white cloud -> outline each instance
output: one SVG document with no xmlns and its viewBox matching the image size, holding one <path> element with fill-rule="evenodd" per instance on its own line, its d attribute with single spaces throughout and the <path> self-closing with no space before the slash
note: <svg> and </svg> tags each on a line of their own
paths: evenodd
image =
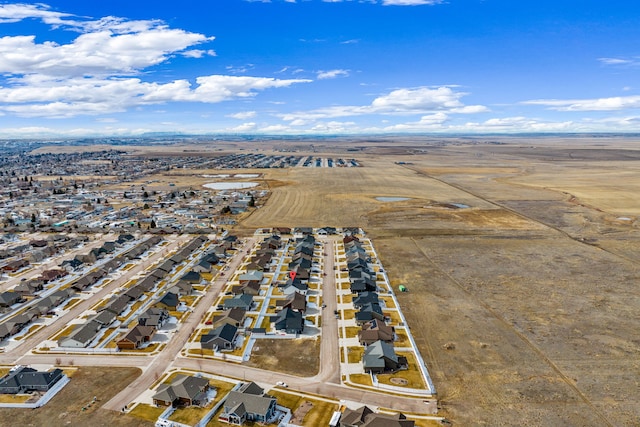
<svg viewBox="0 0 640 427">
<path fill-rule="evenodd" d="M 443 3 L 443 0 L 382 0 L 382 4 L 386 6 L 394 5 L 397 6 L 409 6 L 430 5 L 435 5 Z"/>
<path fill-rule="evenodd" d="M 441 111 L 460 114 L 478 113 L 488 111 L 486 107 L 480 105 L 466 106 L 459 99 L 467 94 L 454 91 L 451 86 L 443 86 L 434 88 L 428 87 L 408 88 L 398 89 L 374 99 L 370 105 L 358 106 L 334 106 L 303 112 L 288 113 L 279 115 L 284 121 L 303 120 L 313 120 L 372 114 L 416 114 Z"/>
<path fill-rule="evenodd" d="M 205 56 L 213 56 L 213 57 L 217 56 L 217 55 L 215 51 L 210 49 L 208 50 L 192 49 L 194 50 L 190 50 L 182 52 L 181 53 L 182 56 L 192 58 L 201 58 Z"/>
<path fill-rule="evenodd" d="M 152 74 L 146 72 L 149 67 L 164 63 L 177 55 L 189 58 L 200 58 L 206 55 L 216 56 L 213 49 L 199 49 L 193 47 L 212 41 L 213 37 L 172 28 L 157 20 L 144 20 L 132 21 L 115 17 L 93 19 L 53 11 L 46 5 L 0 5 L 0 24 L 28 19 L 37 19 L 55 28 L 81 33 L 63 44 L 51 41 L 37 42 L 34 35 L 6 36 L 0 38 L 0 82 L 0 114 L 7 113 L 25 117 L 40 117 L 63 118 L 81 115 L 95 115 L 125 111 L 130 108 L 169 102 L 196 102 L 213 103 L 240 98 L 249 98 L 266 89 L 287 87 L 295 83 L 310 82 L 302 79 L 277 79 L 266 77 L 212 75 L 196 77 L 195 82 L 183 79 L 166 82 L 154 82 Z"/>
<path fill-rule="evenodd" d="M 227 115 L 226 117 L 234 118 L 237 119 L 244 120 L 252 118 L 256 116 L 256 112 L 254 111 L 246 111 L 244 112 L 240 112 L 232 114 Z"/>
<path fill-rule="evenodd" d="M 326 79 L 331 79 L 341 77 L 348 77 L 349 75 L 349 70 L 337 69 L 333 70 L 325 71 L 318 71 L 317 73 L 317 77 L 319 80 Z"/>
<path fill-rule="evenodd" d="M 621 65 L 640 65 L 640 58 L 636 57 L 632 58 L 620 58 L 605 57 L 601 58 L 598 58 L 598 61 L 605 65 L 610 65 L 614 66 Z"/>
<path fill-rule="evenodd" d="M 171 53 L 178 52 L 195 44 L 211 40 L 211 38 L 200 34 L 165 28 L 158 28 L 139 33 L 115 35 L 109 31 L 92 32 L 80 35 L 70 44 L 60 45 L 53 42 L 35 43 L 35 36 L 7 36 L 0 38 L 0 73 L 7 73 L 16 75 L 36 73 L 59 76 L 108 75 L 118 73 L 131 73 L 166 61 Z"/>
<path fill-rule="evenodd" d="M 215 103 L 238 98 L 253 97 L 260 91 L 272 88 L 280 88 L 311 81 L 296 79 L 285 80 L 261 77 L 212 75 L 197 78 L 195 89 L 188 80 L 178 80 L 164 84 L 143 82 L 136 78 L 112 78 L 108 79 L 82 78 L 58 79 L 40 76 L 28 76 L 15 82 L 14 87 L 0 87 L 0 110 L 26 117 L 70 117 L 78 115 L 91 115 L 124 111 L 132 107 L 176 101 L 185 101 L 209 103 Z"/>
<path fill-rule="evenodd" d="M 235 127 L 229 128 L 228 127 L 227 131 L 234 132 L 250 132 L 256 129 L 256 123 L 250 122 L 246 123 L 244 123 Z"/>
<path fill-rule="evenodd" d="M 566 100 L 550 99 L 533 100 L 523 102 L 523 104 L 530 105 L 541 105 L 553 110 L 562 111 L 609 111 L 640 108 L 640 95 L 634 95 L 632 96 L 614 97 L 587 99 Z"/>
</svg>

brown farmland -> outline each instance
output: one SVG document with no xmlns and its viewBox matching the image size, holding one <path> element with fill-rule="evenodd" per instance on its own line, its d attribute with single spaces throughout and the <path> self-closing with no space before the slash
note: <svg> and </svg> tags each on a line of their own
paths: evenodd
<svg viewBox="0 0 640 427">
<path fill-rule="evenodd" d="M 638 266 L 640 243 L 637 220 L 640 210 L 638 199 L 640 151 L 634 151 L 632 140 L 583 140 L 528 141 L 514 140 L 499 144 L 457 144 L 423 147 L 418 142 L 399 143 L 393 148 L 361 143 L 361 151 L 354 154 L 365 167 L 338 169 L 284 169 L 264 173 L 273 193 L 268 202 L 240 224 L 247 229 L 270 226 L 292 226 L 358 225 L 368 231 L 394 284 L 406 284 L 410 292 L 400 295 L 401 305 L 433 376 L 444 415 L 459 425 L 593 425 L 636 425 L 640 419 L 638 384 L 640 369 L 640 299 Z M 407 201 L 381 202 L 375 199 L 381 196 L 409 197 Z M 318 143 L 314 155 L 331 155 L 325 152 Z"/>
</svg>

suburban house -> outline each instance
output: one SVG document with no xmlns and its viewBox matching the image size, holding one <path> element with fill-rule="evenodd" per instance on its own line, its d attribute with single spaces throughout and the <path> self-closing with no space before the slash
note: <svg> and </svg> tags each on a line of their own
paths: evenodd
<svg viewBox="0 0 640 427">
<path fill-rule="evenodd" d="M 379 303 L 379 295 L 375 292 L 370 292 L 367 291 L 359 293 L 357 296 L 354 296 L 352 302 L 353 306 L 357 309 L 364 305 L 368 303 Z"/>
<path fill-rule="evenodd" d="M 248 273 L 241 274 L 239 277 L 239 281 L 242 286 L 243 282 L 256 281 L 259 283 L 263 280 L 264 274 L 262 271 L 252 270 L 250 270 L 246 272 Z"/>
<path fill-rule="evenodd" d="M 24 314 L 20 314 L 11 318 L 0 323 L 0 339 L 5 339 L 20 332 L 24 326 L 28 324 L 31 320 L 30 316 Z"/>
<path fill-rule="evenodd" d="M 238 390 L 230 391 L 223 406 L 223 411 L 218 420 L 231 424 L 242 425 L 247 421 L 251 421 L 266 424 L 275 414 L 277 402 L 275 398 L 265 394 L 263 389 L 253 382 L 242 385 Z"/>
<path fill-rule="evenodd" d="M 213 316 L 212 325 L 216 327 L 226 324 L 234 326 L 238 328 L 242 326 L 246 315 L 246 311 L 242 308 L 237 307 L 224 311 L 222 314 Z"/>
<path fill-rule="evenodd" d="M 158 329 L 162 326 L 169 317 L 168 311 L 164 309 L 151 307 L 138 317 L 138 324 L 144 326 L 152 326 Z"/>
<path fill-rule="evenodd" d="M 307 305 L 306 297 L 301 293 L 297 292 L 293 292 L 287 296 L 284 300 L 276 300 L 276 307 L 279 307 L 283 309 L 288 308 L 303 313 L 306 311 Z"/>
<path fill-rule="evenodd" d="M 415 421 L 407 420 L 405 414 L 380 414 L 374 413 L 371 409 L 366 406 L 354 410 L 346 408 L 341 417 L 339 427 L 415 427 Z"/>
<path fill-rule="evenodd" d="M 0 294 L 0 307 L 9 307 L 20 302 L 25 301 L 21 293 L 12 291 L 8 291 Z"/>
<path fill-rule="evenodd" d="M 57 369 L 47 372 L 40 372 L 29 367 L 21 366 L 0 379 L 0 394 L 25 394 L 35 391 L 46 392 L 64 376 L 62 369 Z"/>
<path fill-rule="evenodd" d="M 235 349 L 235 340 L 239 329 L 235 326 L 225 323 L 206 334 L 202 335 L 200 339 L 201 347 L 204 349 L 208 349 L 216 351 L 231 350 Z"/>
<path fill-rule="evenodd" d="M 304 320 L 302 313 L 294 311 L 289 308 L 285 308 L 278 313 L 277 316 L 271 318 L 274 324 L 275 329 L 290 334 L 301 334 L 304 329 Z"/>
<path fill-rule="evenodd" d="M 158 387 L 157 392 L 152 398 L 155 405 L 160 406 L 204 406 L 207 402 L 207 392 L 210 388 L 208 380 L 204 378 L 179 374 L 174 379 L 170 384 L 162 384 Z"/>
<path fill-rule="evenodd" d="M 149 326 L 137 325 L 126 333 L 121 339 L 117 341 L 117 347 L 121 350 L 131 350 L 139 348 L 143 344 L 150 341 L 153 336 L 156 332 L 156 328 L 153 326 Z"/>
<path fill-rule="evenodd" d="M 360 325 L 375 319 L 380 320 L 384 320 L 384 315 L 381 307 L 379 303 L 375 302 L 373 303 L 368 303 L 364 304 L 360 307 L 360 311 L 355 314 L 355 318 L 356 322 Z"/>
<path fill-rule="evenodd" d="M 177 294 L 172 292 L 167 292 L 163 297 L 154 304 L 154 307 L 164 309 L 171 311 L 175 311 L 179 303 L 179 298 Z"/>
<path fill-rule="evenodd" d="M 223 306 L 225 309 L 229 309 L 237 307 L 242 308 L 246 311 L 250 311 L 253 304 L 253 296 L 249 294 L 241 294 L 233 297 L 224 301 Z"/>
<path fill-rule="evenodd" d="M 98 332 L 101 328 L 101 326 L 98 322 L 91 321 L 76 328 L 69 336 L 63 337 L 58 340 L 58 345 L 61 347 L 84 348 L 88 346 L 95 338 Z"/>
<path fill-rule="evenodd" d="M 362 326 L 362 330 L 358 332 L 358 339 L 361 345 L 367 346 L 379 340 L 389 343 L 393 342 L 395 338 L 394 328 L 388 325 L 383 321 L 376 319 L 366 323 Z"/>
<path fill-rule="evenodd" d="M 180 278 L 180 281 L 189 282 L 187 283 L 194 284 L 198 284 L 202 281 L 202 277 L 200 273 L 195 271 L 190 271 L 184 275 Z"/>
<path fill-rule="evenodd" d="M 395 371 L 408 364 L 406 358 L 397 356 L 392 345 L 382 341 L 376 341 L 367 347 L 363 355 L 363 365 L 365 372 L 377 373 L 390 372 Z"/>
<path fill-rule="evenodd" d="M 232 287 L 232 291 L 235 295 L 242 294 L 259 295 L 260 291 L 260 282 L 256 280 L 251 280 L 249 281 L 243 282 L 242 281 L 240 285 L 236 285 Z"/>
</svg>

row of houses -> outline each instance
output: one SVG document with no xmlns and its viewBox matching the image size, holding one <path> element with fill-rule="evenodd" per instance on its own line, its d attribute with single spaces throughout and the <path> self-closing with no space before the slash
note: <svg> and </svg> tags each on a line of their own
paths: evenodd
<svg viewBox="0 0 640 427">
<path fill-rule="evenodd" d="M 183 275 L 176 284 L 172 287 L 146 311 L 138 317 L 136 325 L 121 336 L 116 343 L 119 350 L 131 350 L 138 349 L 144 344 L 150 341 L 157 331 L 166 321 L 170 316 L 169 311 L 175 311 L 180 303 L 179 296 L 192 294 L 193 285 L 202 282 L 201 272 L 210 272 L 214 265 L 221 260 L 213 251 L 209 251 L 202 255 L 199 261 L 192 270 Z M 129 289 L 125 294 L 141 294 L 152 290 L 158 282 L 172 271 L 176 265 L 183 262 L 204 243 L 208 240 L 205 236 L 200 236 L 193 239 L 178 252 L 163 263 L 144 279 Z"/>
<path fill-rule="evenodd" d="M 383 312 L 381 303 L 377 292 L 376 273 L 371 267 L 371 258 L 357 237 L 352 234 L 343 238 L 351 291 L 353 293 L 352 304 L 357 311 L 355 317 L 356 323 L 362 328 L 358 333 L 359 343 L 366 347 L 362 359 L 365 372 L 373 373 L 394 372 L 407 366 L 407 359 L 395 353 L 393 343 L 396 337 L 394 328 L 386 323 L 386 318 Z"/>
<path fill-rule="evenodd" d="M 107 328 L 115 322 L 119 316 L 139 299 L 146 292 L 151 290 L 140 282 L 134 286 L 114 295 L 102 306 L 83 324 L 75 328 L 70 334 L 59 339 L 57 346 L 71 348 L 86 348 L 97 338 L 101 330 Z M 152 236 L 144 242 L 109 261 L 115 268 L 131 257 L 138 257 L 163 240 L 158 236 Z M 85 290 L 104 277 L 108 273 L 104 265 L 101 269 L 86 275 L 71 285 L 71 289 Z"/>
<path fill-rule="evenodd" d="M 18 333 L 36 319 L 42 316 L 52 314 L 54 309 L 76 294 L 72 289 L 61 289 L 48 296 L 39 300 L 23 313 L 14 316 L 0 323 L 0 340 L 5 340 Z"/>
</svg>

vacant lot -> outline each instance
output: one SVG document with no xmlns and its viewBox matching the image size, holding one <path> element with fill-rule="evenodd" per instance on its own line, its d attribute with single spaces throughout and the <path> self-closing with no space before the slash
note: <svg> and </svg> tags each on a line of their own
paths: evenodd
<svg viewBox="0 0 640 427">
<path fill-rule="evenodd" d="M 319 361 L 320 341 L 315 339 L 258 339 L 254 345 L 250 360 L 248 364 L 252 366 L 304 377 L 308 377 L 316 375 L 319 369 Z"/>
<path fill-rule="evenodd" d="M 0 408 L 0 425 L 13 426 L 81 426 L 110 427 L 114 426 L 133 427 L 152 427 L 153 423 L 116 412 L 100 409 L 103 404 L 120 391 L 140 374 L 140 369 L 134 368 L 80 367 L 73 375 L 70 382 L 44 407 L 36 409 L 12 409 Z M 97 399 L 96 403 L 87 406 L 92 402 L 94 395 Z M 82 407 L 87 407 L 83 412 Z"/>
</svg>

